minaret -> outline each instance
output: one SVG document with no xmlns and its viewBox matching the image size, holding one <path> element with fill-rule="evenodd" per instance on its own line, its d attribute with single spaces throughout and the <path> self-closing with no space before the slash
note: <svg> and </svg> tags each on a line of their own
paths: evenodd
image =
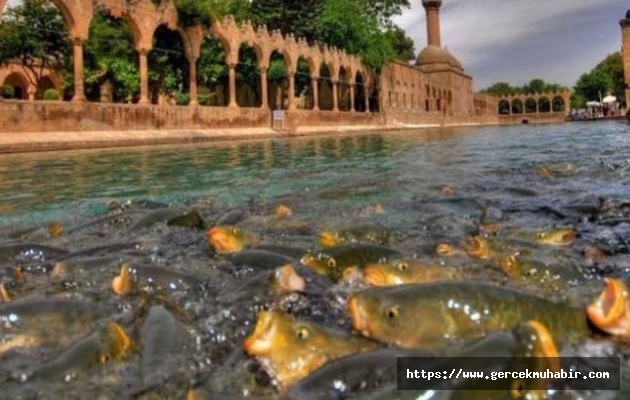
<svg viewBox="0 0 630 400">
<path fill-rule="evenodd" d="M 630 10 L 628 10 L 626 14 L 626 18 L 620 21 L 622 32 L 622 53 L 624 72 L 625 90 L 626 106 L 629 111 L 630 109 Z"/>
<path fill-rule="evenodd" d="M 440 25 L 439 10 L 442 4 L 442 0 L 422 0 L 423 7 L 424 7 L 426 12 L 427 28 L 427 33 L 428 45 L 431 46 L 431 45 L 439 47 L 441 46 L 440 31 Z"/>
</svg>

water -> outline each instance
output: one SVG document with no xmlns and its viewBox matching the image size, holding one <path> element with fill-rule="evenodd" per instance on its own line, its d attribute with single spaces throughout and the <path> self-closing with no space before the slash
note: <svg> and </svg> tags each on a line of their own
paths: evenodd
<svg viewBox="0 0 630 400">
<path fill-rule="evenodd" d="M 205 232 L 158 225 L 132 233 L 115 225 L 95 225 L 87 231 L 71 229 L 108 214 L 110 201 L 145 200 L 197 209 L 208 223 L 235 206 L 248 214 L 241 225 L 270 242 L 308 248 L 316 245 L 318 231 L 378 223 L 398 236 L 391 245 L 408 257 L 432 258 L 436 243 L 460 245 L 479 231 L 480 222 L 500 222 L 505 228 L 548 230 L 561 227 L 574 229 L 579 236 L 574 246 L 551 253 L 537 249 L 531 254 L 543 268 L 563 277 L 561 288 L 550 294 L 548 284 L 534 279 L 527 288 L 570 301 L 593 299 L 602 290 L 601 276 L 630 277 L 630 127 L 620 122 L 424 130 L 381 134 L 347 135 L 191 145 L 5 155 L 0 160 L 0 242 L 14 240 L 18 231 L 59 221 L 64 228 L 61 238 L 25 239 L 75 252 L 103 244 L 142 240 L 151 244 L 145 253 L 117 249 L 116 256 L 137 257 L 165 271 L 183 272 L 211 282 L 211 289 L 200 292 L 167 285 L 166 290 L 171 301 L 194 321 L 186 325 L 197 346 L 183 352 L 188 373 L 179 370 L 173 386 L 181 391 L 182 383 L 219 376 L 220 392 L 249 392 L 269 394 L 268 382 L 253 389 L 244 376 L 221 371 L 227 360 L 237 361 L 243 338 L 250 332 L 258 305 L 216 305 L 216 295 L 240 293 L 243 282 L 251 282 L 251 269 L 237 270 L 220 256 L 209 252 Z M 9 273 L 16 260 L 2 260 L 0 279 L 14 295 L 61 293 L 96 300 L 127 316 L 125 328 L 136 333 L 143 321 L 132 318 L 136 303 L 113 296 L 109 284 L 118 267 L 92 271 L 59 285 L 42 278 L 37 274 L 48 267 L 39 259 L 27 259 L 23 265 L 36 265 L 23 283 Z M 124 395 L 140 381 L 142 359 L 136 356 L 122 366 L 107 367 L 106 375 L 66 386 L 31 386 L 32 393 L 84 397 L 92 390 Z M 612 340 L 586 341 L 577 345 L 559 344 L 564 355 L 630 354 L 624 346 Z M 298 312 L 350 331 L 343 307 L 343 291 L 339 304 L 305 306 Z M 289 206 L 300 223 L 284 225 L 274 219 L 272 210 L 280 203 Z M 604 261 L 594 262 L 582 256 L 585 244 L 595 246 L 607 253 Z M 39 358 L 31 354 L 25 365 L 36 366 Z M 24 389 L 18 386 L 6 393 L 22 396 Z M 157 301 L 153 292 L 147 292 L 151 302 Z M 0 362 L 0 382 L 5 380 Z"/>
<path fill-rule="evenodd" d="M 411 201 L 439 195 L 442 187 L 448 185 L 457 193 L 483 200 L 512 203 L 520 201 L 504 191 L 510 187 L 533 188 L 539 196 L 526 202 L 568 202 L 578 196 L 626 196 L 630 171 L 630 137 L 626 124 L 612 123 L 474 128 L 454 130 L 418 131 L 381 135 L 347 136 L 206 145 L 197 145 L 31 154 L 4 155 L 0 161 L 0 226 L 21 223 L 32 223 L 100 212 L 103 202 L 111 199 L 144 198 L 168 202 L 180 202 L 190 198 L 211 197 L 224 204 L 238 204 L 254 198 L 269 200 L 289 198 L 311 213 L 339 213 L 348 208 L 366 206 L 377 202 L 391 206 L 396 213 L 406 214 L 404 207 Z M 565 178 L 549 179 L 536 172 L 538 167 L 571 163 L 576 172 Z"/>
</svg>

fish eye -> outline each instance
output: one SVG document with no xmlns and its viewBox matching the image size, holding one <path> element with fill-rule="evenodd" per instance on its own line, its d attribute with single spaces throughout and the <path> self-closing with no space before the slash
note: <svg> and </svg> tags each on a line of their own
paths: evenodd
<svg viewBox="0 0 630 400">
<path fill-rule="evenodd" d="M 307 327 L 303 326 L 298 328 L 296 333 L 298 338 L 302 340 L 307 340 L 310 336 L 310 331 Z"/>
<path fill-rule="evenodd" d="M 393 320 L 397 319 L 399 315 L 399 311 L 398 306 L 392 306 L 386 310 L 385 315 L 389 320 Z"/>
<path fill-rule="evenodd" d="M 334 258 L 330 258 L 327 260 L 327 264 L 329 268 L 332 268 L 336 267 L 336 262 Z"/>
<path fill-rule="evenodd" d="M 101 353 L 98 355 L 98 359 L 101 364 L 107 363 L 108 362 L 110 358 L 109 354 L 105 353 Z"/>
<path fill-rule="evenodd" d="M 398 271 L 406 271 L 408 268 L 408 263 L 403 261 L 402 261 L 397 264 Z"/>
<path fill-rule="evenodd" d="M 545 235 L 543 232 L 540 232 L 536 234 L 537 238 L 539 239 L 543 239 Z"/>
<path fill-rule="evenodd" d="M 523 380 L 522 379 L 518 379 L 513 381 L 512 381 L 510 385 L 511 386 L 510 391 L 512 398 L 517 399 L 518 399 L 522 398 L 525 394 L 525 384 Z"/>
</svg>

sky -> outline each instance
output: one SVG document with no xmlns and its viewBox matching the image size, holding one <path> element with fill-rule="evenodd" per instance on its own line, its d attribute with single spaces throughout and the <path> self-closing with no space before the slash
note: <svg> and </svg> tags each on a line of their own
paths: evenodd
<svg viewBox="0 0 630 400">
<path fill-rule="evenodd" d="M 630 1 L 626 0 L 443 0 L 440 15 L 442 46 L 447 48 L 463 65 L 466 72 L 473 77 L 475 89 L 480 90 L 495 82 L 505 81 L 515 85 L 521 85 L 533 79 L 538 78 L 572 87 L 582 73 L 588 72 L 607 55 L 621 49 L 621 30 L 619 22 L 630 8 Z M 411 0 L 411 9 L 406 10 L 394 20 L 414 41 L 417 53 L 425 47 L 427 42 L 426 35 L 425 13 L 421 0 Z"/>
<path fill-rule="evenodd" d="M 476 91 L 482 89 L 495 82 L 505 81 L 515 85 L 521 85 L 533 79 L 538 78 L 572 87 L 582 73 L 587 72 L 607 55 L 621 49 L 621 33 L 619 22 L 630 7 L 630 1 L 626 0 L 443 0 L 441 11 L 442 46 L 447 47 L 463 65 L 467 73 L 473 77 Z M 393 20 L 415 41 L 416 54 L 426 46 L 426 33 L 425 14 L 421 0 L 410 0 L 411 7 Z M 8 4 L 17 4 L 21 0 L 9 0 Z"/>
</svg>

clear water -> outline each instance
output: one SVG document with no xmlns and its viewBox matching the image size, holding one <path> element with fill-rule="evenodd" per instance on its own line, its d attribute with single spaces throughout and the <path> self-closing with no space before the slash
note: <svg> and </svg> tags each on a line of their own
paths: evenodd
<svg viewBox="0 0 630 400">
<path fill-rule="evenodd" d="M 318 230 L 376 222 L 402 235 L 392 246 L 407 256 L 436 258 L 433 248 L 439 242 L 461 243 L 475 233 L 484 214 L 491 214 L 506 227 L 547 229 L 562 226 L 574 228 L 580 236 L 575 245 L 558 253 L 534 252 L 554 274 L 562 270 L 579 284 L 566 285 L 569 300 L 589 301 L 602 291 L 601 275 L 630 276 L 630 127 L 620 122 L 424 130 L 388 133 L 120 149 L 4 155 L 0 159 L 0 242 L 10 239 L 9 232 L 60 220 L 65 228 L 60 237 L 42 243 L 75 251 L 105 244 L 142 240 L 152 244 L 142 258 L 166 271 L 185 271 L 210 282 L 212 290 L 202 292 L 173 290 L 172 297 L 192 317 L 188 327 L 200 347 L 187 350 L 182 364 L 188 372 L 181 382 L 189 382 L 194 370 L 197 378 L 214 377 L 214 384 L 225 388 L 216 390 L 232 398 L 252 379 L 220 367 L 229 354 L 240 354 L 244 336 L 250 333 L 256 315 L 248 289 L 240 289 L 250 276 L 233 273 L 234 267 L 221 256 L 209 252 L 205 231 L 172 228 L 161 225 L 136 232 L 114 227 L 68 233 L 65 227 L 79 226 L 107 213 L 107 205 L 110 200 L 146 199 L 164 203 L 201 205 L 201 216 L 216 217 L 233 205 L 251 211 L 241 225 L 266 239 L 284 244 L 316 246 Z M 28 385 L 13 384 L 5 391 L 10 398 L 84 398 L 92 393 L 112 393 L 113 397 L 127 398 L 129 388 L 141 382 L 138 370 L 144 355 L 134 354 L 129 360 L 105 369 L 109 375 L 95 375 L 69 383 L 59 381 Z M 60 286 L 29 272 L 25 281 L 8 287 L 16 293 L 49 293 L 59 291 L 94 299 L 117 310 L 133 310 L 133 300 L 122 300 L 112 294 L 109 283 L 118 266 L 78 275 L 69 286 Z M 622 382 L 629 382 L 628 347 L 615 341 L 585 339 L 574 347 L 561 345 L 562 354 L 600 355 L 618 354 L 624 357 Z M 265 224 L 276 222 L 269 211 L 280 202 L 289 206 L 297 218 L 308 222 L 311 229 L 308 233 L 269 234 Z M 311 301 L 307 315 L 318 315 L 328 324 L 350 330 L 343 305 L 322 307 Z M 583 273 L 575 266 L 588 264 L 581 252 L 584 244 L 594 244 L 610 252 L 598 273 Z M 0 282 L 12 283 L 13 259 L 0 266 Z M 244 296 L 233 304 L 217 303 L 215 298 L 234 292 Z M 628 398 L 629 387 L 616 397 L 606 393 L 586 397 L 590 399 Z M 134 320 L 125 326 L 130 332 L 142 322 Z M 25 364 L 41 362 L 36 353 Z M 174 381 L 172 388 L 181 391 L 182 384 Z M 471 267 L 468 259 L 462 263 L 463 269 Z M 267 386 L 255 389 L 269 394 Z M 28 391 L 42 396 L 25 396 Z M 4 379 L 0 362 L 0 383 Z M 9 361 L 22 363 L 18 356 Z"/>
<path fill-rule="evenodd" d="M 309 215 L 342 214 L 349 209 L 381 204 L 394 220 L 406 221 L 409 202 L 439 195 L 442 187 L 449 186 L 459 195 L 512 205 L 523 201 L 522 196 L 511 195 L 508 188 L 530 188 L 539 195 L 524 200 L 540 204 L 572 202 L 578 196 L 628 196 L 630 168 L 630 129 L 625 123 L 605 123 L 473 128 L 348 136 L 270 140 L 257 142 L 195 145 L 7 155 L 0 157 L 0 226 L 30 224 L 101 213 L 107 200 L 114 199 L 142 198 L 179 203 L 193 198 L 210 197 L 218 204 L 237 204 L 256 199 L 271 201 L 278 199 L 289 200 Z M 569 162 L 575 169 L 574 173 L 551 180 L 537 170 L 547 166 L 555 167 Z"/>
</svg>

